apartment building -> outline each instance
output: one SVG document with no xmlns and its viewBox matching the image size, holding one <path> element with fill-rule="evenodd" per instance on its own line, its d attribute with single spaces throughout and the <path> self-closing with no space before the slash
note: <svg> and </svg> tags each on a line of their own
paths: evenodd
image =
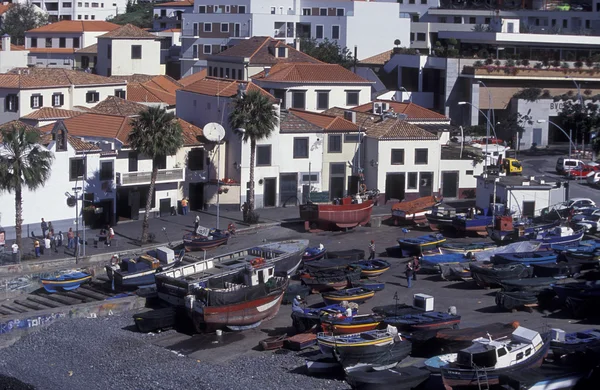
<svg viewBox="0 0 600 390">
<path fill-rule="evenodd" d="M 38 7 L 48 13 L 50 23 L 65 20 L 98 20 L 103 21 L 111 18 L 115 16 L 126 12 L 127 0 L 102 0 L 92 1 L 88 0 L 84 1 L 70 0 L 72 1 L 52 0 L 36 0 L 32 1 L 26 0 L 18 0 L 15 2 L 24 3 L 30 3 Z"/>
<path fill-rule="evenodd" d="M 352 51 L 356 47 L 358 58 L 365 58 L 383 51 L 397 39 L 408 43 L 410 28 L 410 19 L 402 12 L 399 3 L 325 0 L 286 0 L 272 1 L 242 0 L 232 4 L 229 0 L 218 0 L 209 5 L 197 0 L 192 13 L 183 13 L 182 36 L 181 75 L 186 76 L 206 68 L 206 60 L 208 56 L 223 51 L 229 46 L 232 39 L 242 39 L 257 36 L 270 36 L 289 44 L 304 38 L 313 38 L 319 41 L 325 40 L 336 41 L 342 47 L 347 47 Z M 196 49 L 202 48 L 201 52 Z"/>
<path fill-rule="evenodd" d="M 154 18 L 153 23 L 153 30 L 158 31 L 172 29 L 182 29 L 183 15 L 185 13 L 192 13 L 194 8 L 194 0 L 181 0 L 179 1 L 175 1 L 159 3 L 155 3 L 153 11 Z"/>
</svg>

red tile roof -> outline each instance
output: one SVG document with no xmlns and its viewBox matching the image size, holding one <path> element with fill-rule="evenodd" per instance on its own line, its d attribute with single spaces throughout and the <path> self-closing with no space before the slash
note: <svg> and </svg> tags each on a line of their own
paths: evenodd
<svg viewBox="0 0 600 390">
<path fill-rule="evenodd" d="M 384 52 L 383 52 L 373 56 L 357 61 L 361 64 L 370 65 L 383 65 L 390 60 L 390 59 L 393 54 L 393 50 L 389 50 Z"/>
<path fill-rule="evenodd" d="M 21 119 L 49 120 L 56 119 L 61 119 L 73 117 L 82 114 L 82 112 L 78 111 L 45 107 L 44 107 L 30 113 Z"/>
<path fill-rule="evenodd" d="M 267 75 L 263 72 L 257 75 L 253 76 L 253 79 L 274 82 L 296 83 L 299 82 L 310 83 L 333 84 L 347 83 L 358 84 L 371 84 L 371 82 L 361 77 L 337 64 L 313 63 L 287 63 L 283 64 L 278 64 L 274 65 Z"/>
<path fill-rule="evenodd" d="M 410 121 L 413 120 L 426 120 L 447 121 L 451 120 L 444 115 L 428 109 L 413 103 L 404 103 L 391 100 L 384 100 L 378 99 L 374 102 L 383 102 L 388 103 L 390 109 L 393 109 L 394 113 L 399 113 L 406 114 L 407 116 L 406 120 Z M 373 102 L 371 102 L 352 108 L 353 111 L 362 112 L 368 112 L 372 113 L 373 106 Z"/>
<path fill-rule="evenodd" d="M 154 8 L 161 8 L 166 7 L 170 8 L 175 7 L 193 7 L 194 5 L 194 1 L 192 0 L 183 0 L 179 1 L 176 1 L 160 3 L 156 3 L 154 4 Z"/>
<path fill-rule="evenodd" d="M 104 100 L 100 102 L 95 106 L 93 107 L 92 111 L 96 113 L 100 113 L 104 114 L 126 116 L 133 116 L 138 115 L 141 111 L 146 110 L 148 106 L 114 96 L 109 96 Z"/>
<path fill-rule="evenodd" d="M 279 40 L 269 37 L 252 37 L 252 38 L 240 40 L 237 44 L 213 56 L 216 60 L 224 57 L 245 58 L 249 58 L 249 64 L 254 65 L 273 65 L 279 63 L 304 62 L 305 63 L 320 63 L 322 62 L 290 46 Z M 275 57 L 275 49 L 281 47 L 287 48 L 287 57 Z"/>
<path fill-rule="evenodd" d="M 269 93 L 257 85 L 251 82 L 227 79 L 223 79 L 211 77 L 207 77 L 197 81 L 181 89 L 182 90 L 199 94 L 212 96 L 229 97 L 229 98 L 234 97 L 238 94 L 239 85 L 245 85 L 247 91 L 257 90 L 270 99 L 274 103 L 278 102 L 279 100 Z"/>
<path fill-rule="evenodd" d="M 206 68 L 202 70 L 193 74 L 180 79 L 179 82 L 181 84 L 185 87 L 199 80 L 201 80 L 207 77 L 207 70 Z"/>
<path fill-rule="evenodd" d="M 295 115 L 308 121 L 322 128 L 326 131 L 335 132 L 335 131 L 346 132 L 357 132 L 359 129 L 358 125 L 341 117 L 330 115 L 317 113 L 294 109 L 289 109 L 289 111 Z"/>
<path fill-rule="evenodd" d="M 112 31 L 122 26 L 116 24 L 104 21 L 76 21 L 72 20 L 68 21 L 64 20 L 26 31 L 26 33 L 67 33 L 90 32 L 95 32 Z"/>
<path fill-rule="evenodd" d="M 116 80 L 125 80 L 128 82 L 127 89 L 127 100 L 143 103 L 164 103 L 170 106 L 175 105 L 175 94 L 177 90 L 182 88 L 183 85 L 169 76 L 161 75 L 156 76 L 139 74 L 135 74 L 131 76 L 113 76 L 112 78 Z"/>
<path fill-rule="evenodd" d="M 99 38 L 127 39 L 157 39 L 156 35 L 149 33 L 149 32 L 131 24 L 127 24 L 120 27 L 98 37 Z"/>
<path fill-rule="evenodd" d="M 97 43 L 80 49 L 76 51 L 76 53 L 87 54 L 97 54 L 98 52 L 98 47 Z"/>
<path fill-rule="evenodd" d="M 76 50 L 72 48 L 29 48 L 31 49 L 27 49 L 32 53 L 46 53 L 53 54 L 51 53 L 64 54 L 73 54 Z"/>
<path fill-rule="evenodd" d="M 0 88 L 13 88 L 22 89 L 52 87 L 62 86 L 97 85 L 125 85 L 123 81 L 80 71 L 70 70 L 59 68 L 41 68 L 34 67 L 30 68 L 16 68 L 7 73 L 0 74 Z"/>
</svg>

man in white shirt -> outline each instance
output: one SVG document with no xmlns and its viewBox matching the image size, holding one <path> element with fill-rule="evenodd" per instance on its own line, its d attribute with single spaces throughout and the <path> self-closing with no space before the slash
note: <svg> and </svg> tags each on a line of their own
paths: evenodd
<svg viewBox="0 0 600 390">
<path fill-rule="evenodd" d="M 18 246 L 15 241 L 12 246 L 12 259 L 14 263 L 18 262 L 18 258 L 19 246 Z"/>
</svg>

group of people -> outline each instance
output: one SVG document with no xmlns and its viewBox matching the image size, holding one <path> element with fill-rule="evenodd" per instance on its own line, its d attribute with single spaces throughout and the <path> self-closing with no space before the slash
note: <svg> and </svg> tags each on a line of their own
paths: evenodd
<svg viewBox="0 0 600 390">
<path fill-rule="evenodd" d="M 420 264 L 418 256 L 414 256 L 413 259 L 406 264 L 405 274 L 407 279 L 407 287 L 410 288 L 412 287 L 412 280 L 417 281 L 417 273 L 420 269 Z M 371 240 L 369 244 L 369 260 L 375 259 L 376 253 L 375 245 L 375 241 Z"/>
<path fill-rule="evenodd" d="M 40 226 L 42 231 L 42 235 L 41 238 L 35 236 L 32 231 L 32 236 L 34 239 L 34 252 L 36 257 L 39 257 L 44 254 L 45 250 L 48 250 L 55 253 L 58 253 L 58 248 L 66 244 L 66 249 L 82 251 L 79 244 L 83 244 L 79 233 L 75 234 L 71 227 L 66 234 L 66 241 L 65 236 L 62 231 L 55 233 L 52 223 L 42 218 Z M 114 231 L 112 233 L 114 236 Z M 16 249 L 18 252 L 18 247 Z"/>
</svg>

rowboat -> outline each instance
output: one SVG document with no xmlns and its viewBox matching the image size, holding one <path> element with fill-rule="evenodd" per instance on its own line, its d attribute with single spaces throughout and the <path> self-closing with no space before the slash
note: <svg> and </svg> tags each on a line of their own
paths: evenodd
<svg viewBox="0 0 600 390">
<path fill-rule="evenodd" d="M 391 213 L 396 225 L 399 222 L 406 222 L 413 223 L 418 226 L 426 226 L 427 222 L 426 214 L 430 212 L 435 205 L 439 204 L 441 200 L 439 200 L 434 196 L 426 196 L 410 201 L 406 201 L 395 203 L 392 207 Z"/>
<path fill-rule="evenodd" d="M 317 271 L 306 273 L 300 275 L 301 282 L 305 285 L 311 288 L 311 291 L 316 292 L 321 292 L 335 290 L 341 290 L 347 288 L 360 279 L 361 269 L 357 268 L 349 267 L 345 269 L 340 269 Z"/>
<path fill-rule="evenodd" d="M 450 243 L 446 242 L 439 245 L 439 249 L 442 254 L 450 254 L 457 253 L 466 254 L 479 252 L 490 249 L 495 248 L 496 244 L 492 242 L 486 242 L 464 243 L 458 243 L 454 242 Z"/>
<path fill-rule="evenodd" d="M 328 316 L 326 315 L 321 318 L 321 324 L 323 331 L 332 333 L 337 335 L 342 334 L 353 334 L 376 329 L 382 321 L 383 317 L 376 314 L 364 314 L 362 315 L 356 315 L 349 317 L 345 317 L 340 318 L 336 316 Z"/>
<path fill-rule="evenodd" d="M 361 287 L 352 288 L 329 292 L 323 293 L 322 297 L 326 304 L 340 303 L 344 301 L 360 303 L 365 302 L 365 301 L 375 296 L 375 292 Z"/>
<path fill-rule="evenodd" d="M 327 251 L 324 246 L 320 245 L 322 246 L 316 247 L 311 247 L 307 248 L 302 258 L 302 259 L 305 263 L 308 262 L 322 259 L 326 254 Z"/>
<path fill-rule="evenodd" d="M 362 260 L 352 264 L 352 266 L 358 266 L 361 270 L 361 277 L 369 278 L 376 277 L 382 274 L 390 269 L 391 265 L 390 263 L 384 260 L 380 259 L 374 259 L 372 260 Z"/>
<path fill-rule="evenodd" d="M 391 344 L 394 342 L 394 335 L 385 330 L 373 330 L 360 333 L 345 335 L 335 335 L 331 333 L 322 332 L 317 334 L 317 342 L 322 353 L 328 354 L 332 354 L 334 349 L 349 348 L 358 348 L 377 345 L 377 346 Z"/>
<path fill-rule="evenodd" d="M 493 264 L 519 264 L 528 265 L 546 263 L 556 263 L 558 255 L 554 251 L 550 250 L 546 250 L 544 251 L 526 252 L 512 253 L 508 253 L 496 254 L 492 259 Z"/>
<path fill-rule="evenodd" d="M 367 200 L 360 203 L 352 203 L 354 199 L 350 197 L 346 197 L 341 200 L 341 204 L 324 204 L 308 203 L 299 206 L 300 218 L 305 221 L 305 226 L 308 230 L 312 228 L 320 227 L 328 229 L 336 228 L 353 228 L 357 226 L 363 226 L 370 222 L 371 215 L 373 207 L 373 200 Z"/>
<path fill-rule="evenodd" d="M 121 258 L 113 257 L 114 261 L 105 267 L 108 278 L 116 288 L 130 288 L 142 286 L 151 285 L 155 283 L 155 274 L 159 272 L 166 271 L 181 265 L 185 254 L 185 250 L 181 250 L 177 256 L 172 249 L 166 247 L 160 247 L 138 256 L 126 257 Z"/>
<path fill-rule="evenodd" d="M 194 233 L 188 233 L 183 236 L 183 241 L 186 252 L 192 251 L 196 251 L 210 249 L 215 248 L 219 246 L 227 244 L 229 237 L 229 233 L 218 229 L 211 229 L 208 233 L 208 235 L 202 235 Z"/>
<path fill-rule="evenodd" d="M 438 233 L 439 234 L 434 234 L 426 235 L 414 238 L 397 239 L 401 250 L 404 257 L 419 255 L 437 250 L 438 246 L 446 241 L 446 239 L 443 235 Z"/>
<path fill-rule="evenodd" d="M 377 292 L 383 290 L 385 287 L 385 282 L 380 282 L 367 279 L 364 279 L 352 282 L 352 287 L 360 287 Z"/>
<path fill-rule="evenodd" d="M 394 367 L 411 353 L 412 349 L 412 343 L 406 338 L 399 336 L 395 338 L 393 343 L 384 345 L 365 346 L 358 348 L 337 348 L 333 350 L 334 355 L 342 365 L 347 374 L 352 372 L 370 367 L 377 369 L 386 369 Z"/>
<path fill-rule="evenodd" d="M 78 271 L 74 271 L 60 275 L 55 277 L 45 278 L 41 278 L 40 280 L 44 288 L 47 292 L 52 293 L 62 290 L 70 291 L 79 288 L 82 283 L 88 282 L 92 279 L 92 275 L 82 272 Z"/>
<path fill-rule="evenodd" d="M 279 349 L 283 347 L 284 343 L 284 342 L 287 338 L 287 335 L 280 335 L 278 336 L 270 337 L 260 341 L 259 344 L 264 351 Z"/>
<path fill-rule="evenodd" d="M 426 381 L 430 377 L 430 372 L 411 366 L 409 367 L 399 367 L 383 370 L 377 370 L 370 368 L 353 371 L 347 374 L 346 381 L 351 385 L 353 389 L 368 390 L 408 390 L 418 388 L 420 384 Z"/>
<path fill-rule="evenodd" d="M 431 311 L 417 314 L 409 314 L 390 317 L 385 317 L 384 322 L 389 325 L 391 325 L 401 329 L 414 330 L 425 330 L 438 329 L 452 327 L 457 327 L 461 320 L 461 316 L 440 312 Z"/>
<path fill-rule="evenodd" d="M 493 265 L 489 264 L 485 265 L 474 263 L 470 263 L 469 266 L 471 272 L 471 276 L 480 287 L 488 287 L 499 286 L 503 280 L 523 278 L 527 278 L 531 277 L 533 272 L 532 268 L 522 264 L 513 264 Z"/>
<path fill-rule="evenodd" d="M 173 307 L 169 307 L 165 308 L 162 308 L 133 315 L 134 321 L 139 331 L 144 333 L 171 328 L 172 328 L 176 325 L 177 313 L 177 309 Z"/>
</svg>

